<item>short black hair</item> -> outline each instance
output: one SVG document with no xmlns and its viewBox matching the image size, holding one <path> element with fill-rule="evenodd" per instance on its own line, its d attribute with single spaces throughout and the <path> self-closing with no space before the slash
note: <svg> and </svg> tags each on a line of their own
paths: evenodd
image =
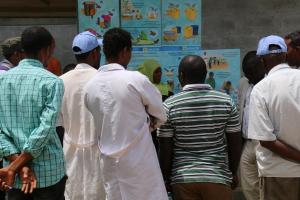
<svg viewBox="0 0 300 200">
<path fill-rule="evenodd" d="M 77 61 L 81 61 L 87 59 L 87 58 L 95 49 L 99 49 L 100 51 L 100 46 L 97 46 L 97 47 L 85 53 L 79 54 L 75 54 L 75 57 Z M 75 46 L 74 48 L 73 46 L 73 51 L 77 52 L 76 51 L 76 48 L 79 48 L 79 52 L 80 50 L 81 49 L 79 47 Z"/>
<path fill-rule="evenodd" d="M 247 52 L 243 59 L 242 64 L 242 69 L 245 75 L 246 72 L 247 74 L 248 68 L 252 66 L 250 63 L 252 62 L 253 58 L 256 58 L 257 56 L 257 51 L 254 50 L 252 51 Z"/>
<path fill-rule="evenodd" d="M 132 47 L 131 34 L 127 31 L 120 28 L 112 28 L 105 33 L 103 39 L 103 51 L 106 58 L 107 59 L 111 59 L 117 58 L 119 54 L 124 48 L 131 49 Z"/>
<path fill-rule="evenodd" d="M 73 70 L 76 66 L 76 64 L 72 63 L 68 64 L 63 68 L 63 74 L 67 73 L 69 71 Z"/>
<path fill-rule="evenodd" d="M 199 56 L 195 55 L 187 55 L 189 56 L 185 56 L 181 61 L 179 65 L 179 74 L 182 73 L 184 81 L 187 84 L 191 84 L 204 83 L 207 75 L 207 70 L 205 61 Z"/>
<path fill-rule="evenodd" d="M 21 43 L 25 53 L 28 55 L 30 55 L 37 56 L 39 51 L 43 48 L 46 48 L 50 46 L 54 40 L 52 36 L 48 30 L 43 27 L 34 26 L 32 27 L 26 28 L 23 32 L 21 36 Z"/>
<path fill-rule="evenodd" d="M 295 31 L 289 34 L 284 38 L 286 39 L 290 39 L 291 41 L 291 43 L 290 43 L 293 48 L 298 47 L 300 47 L 300 30 L 296 30 L 298 31 Z"/>
</svg>

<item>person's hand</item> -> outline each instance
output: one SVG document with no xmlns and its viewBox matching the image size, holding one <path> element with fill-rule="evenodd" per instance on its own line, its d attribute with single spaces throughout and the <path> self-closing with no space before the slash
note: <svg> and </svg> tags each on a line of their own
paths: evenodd
<svg viewBox="0 0 300 200">
<path fill-rule="evenodd" d="M 238 186 L 239 182 L 238 176 L 237 175 L 233 175 L 231 187 L 233 191 L 237 186 Z"/>
<path fill-rule="evenodd" d="M 15 179 L 16 172 L 12 170 L 8 167 L 3 167 L 5 168 L 0 169 L 0 176 L 1 190 L 7 191 L 9 189 L 13 186 Z"/>
<path fill-rule="evenodd" d="M 155 127 L 156 125 L 156 118 L 154 118 L 154 117 L 150 115 L 150 127 L 149 127 L 151 132 L 157 128 Z"/>
<path fill-rule="evenodd" d="M 0 179 L 0 190 L 5 191 L 9 190 L 10 188 L 5 182 Z"/>
<path fill-rule="evenodd" d="M 25 166 L 20 170 L 19 175 L 22 181 L 22 187 L 21 191 L 25 193 L 25 194 L 30 193 L 32 193 L 35 188 L 36 188 L 37 182 L 36 177 L 34 173 L 29 167 Z"/>
</svg>

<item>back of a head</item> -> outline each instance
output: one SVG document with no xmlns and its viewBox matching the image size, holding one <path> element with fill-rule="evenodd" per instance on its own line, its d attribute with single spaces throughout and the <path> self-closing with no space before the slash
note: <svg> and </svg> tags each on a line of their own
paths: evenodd
<svg viewBox="0 0 300 200">
<path fill-rule="evenodd" d="M 286 39 L 290 39 L 290 43 L 289 46 L 290 44 L 292 48 L 300 47 L 300 31 L 298 30 L 299 31 L 295 31 L 289 34 L 284 38 Z"/>
<path fill-rule="evenodd" d="M 117 58 L 119 54 L 124 48 L 131 49 L 132 47 L 131 34 L 127 31 L 120 28 L 112 28 L 105 33 L 103 39 L 103 51 L 106 58 L 107 59 L 113 59 Z"/>
<path fill-rule="evenodd" d="M 242 69 L 244 73 L 245 74 L 247 70 L 249 65 L 248 64 L 249 60 L 254 59 L 252 58 L 257 57 L 256 53 L 258 53 L 254 50 L 252 51 L 247 52 L 243 59 L 242 64 Z"/>
<path fill-rule="evenodd" d="M 15 52 L 23 52 L 23 50 L 21 44 L 21 37 L 11 37 L 13 38 L 9 38 L 2 42 L 0 51 L 5 58 L 9 60 L 10 58 L 14 53 Z"/>
<path fill-rule="evenodd" d="M 194 55 L 187 55 L 189 56 L 185 56 L 181 61 L 179 65 L 179 75 L 183 80 L 180 81 L 184 83 L 185 84 L 199 84 L 204 83 L 206 78 L 207 72 L 206 65 L 204 61 L 200 56 Z"/>
<path fill-rule="evenodd" d="M 25 29 L 22 34 L 21 37 L 21 43 L 25 53 L 29 56 L 37 56 L 40 50 L 44 48 L 50 47 L 54 40 L 52 36 L 48 30 L 42 27 L 30 27 L 26 29 Z"/>
</svg>

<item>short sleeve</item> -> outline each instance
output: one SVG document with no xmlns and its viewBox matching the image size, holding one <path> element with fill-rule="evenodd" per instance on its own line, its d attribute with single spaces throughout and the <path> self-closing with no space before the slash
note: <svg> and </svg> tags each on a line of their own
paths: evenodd
<svg viewBox="0 0 300 200">
<path fill-rule="evenodd" d="M 236 105 L 234 103 L 232 99 L 231 98 L 230 103 L 231 109 L 228 121 L 227 122 L 225 130 L 226 133 L 240 133 L 241 129 L 241 126 L 239 120 L 239 116 Z"/>
<path fill-rule="evenodd" d="M 166 112 L 167 116 L 167 121 L 162 125 L 161 126 L 157 131 L 157 136 L 163 138 L 169 138 L 174 136 L 174 129 L 171 123 L 170 116 L 170 108 L 165 102 L 164 104 L 164 108 Z"/>
<path fill-rule="evenodd" d="M 266 103 L 266 101 L 263 95 L 259 93 L 259 91 L 254 88 L 252 92 L 250 97 L 249 114 L 248 136 L 251 139 L 266 141 L 272 141 L 276 140 L 276 137 L 274 133 L 274 128 L 270 118 L 268 114 L 268 109 Z"/>
</svg>

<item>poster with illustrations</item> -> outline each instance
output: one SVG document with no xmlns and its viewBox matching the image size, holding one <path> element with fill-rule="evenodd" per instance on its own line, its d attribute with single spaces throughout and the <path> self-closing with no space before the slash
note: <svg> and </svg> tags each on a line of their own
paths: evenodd
<svg viewBox="0 0 300 200">
<path fill-rule="evenodd" d="M 201 45 L 201 0 L 191 0 L 187 1 L 177 0 L 163 0 L 162 3 L 162 45 L 181 45 L 185 46 L 190 45 Z"/>
<path fill-rule="evenodd" d="M 84 30 L 89 30 L 94 33 L 99 37 L 103 37 L 105 31 L 111 28 L 120 26 L 119 19 L 119 0 L 78 0 L 78 16 L 79 32 L 86 31 Z"/>
<path fill-rule="evenodd" d="M 161 0 L 121 0 L 121 26 L 125 28 L 133 27 L 136 28 L 138 27 L 143 28 L 147 28 L 152 27 L 160 28 L 161 26 Z"/>
<path fill-rule="evenodd" d="M 130 32 L 132 37 L 132 42 L 133 46 L 161 46 L 161 29 L 159 28 L 126 28 L 126 30 Z"/>
<path fill-rule="evenodd" d="M 200 49 L 200 47 L 194 47 L 192 46 L 190 47 L 174 46 L 170 47 L 166 46 L 162 47 L 161 58 L 162 70 L 163 72 L 162 81 L 168 83 L 174 94 L 175 94 L 181 91 L 181 87 L 178 78 L 178 69 L 180 62 L 184 56 L 191 55 L 199 55 Z"/>
<path fill-rule="evenodd" d="M 226 93 L 230 95 L 234 100 L 237 103 L 238 92 L 240 75 L 240 49 L 222 49 L 220 50 L 202 50 L 200 55 L 204 60 L 206 62 L 207 70 L 208 71 L 207 76 L 206 83 L 210 84 L 215 90 L 221 91 Z"/>
<path fill-rule="evenodd" d="M 160 67 L 161 75 L 159 80 L 161 84 L 167 84 L 169 88 L 174 94 L 179 92 L 181 89 L 178 78 L 178 67 L 181 60 L 185 55 L 199 55 L 200 51 L 200 47 L 191 47 L 171 46 L 173 47 L 151 48 L 134 48 L 134 49 L 131 61 L 128 66 L 128 70 L 135 70 L 139 71 L 144 74 L 152 81 L 154 80 L 153 77 L 156 69 Z"/>
</svg>

